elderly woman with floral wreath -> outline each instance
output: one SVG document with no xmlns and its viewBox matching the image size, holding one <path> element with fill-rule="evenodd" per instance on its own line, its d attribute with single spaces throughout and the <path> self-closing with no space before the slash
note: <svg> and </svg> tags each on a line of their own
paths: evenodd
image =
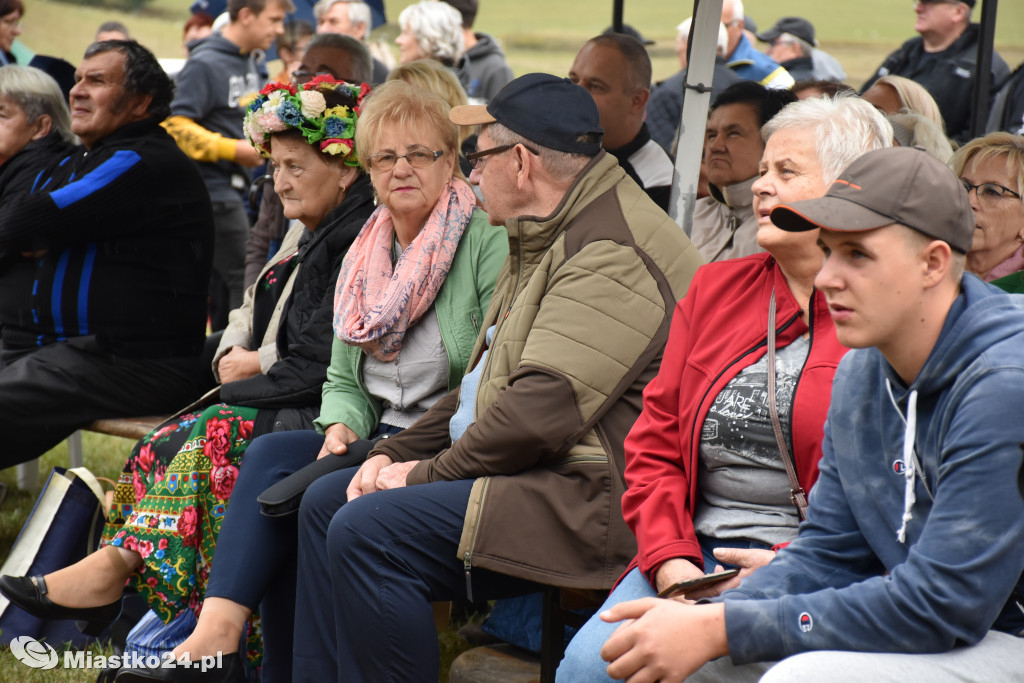
<svg viewBox="0 0 1024 683">
<path fill-rule="evenodd" d="M 43 577 L 1 578 L 0 585 L 26 599 L 12 599 L 21 607 L 46 617 L 84 619 L 100 627 L 117 616 L 126 580 L 147 598 L 152 609 L 167 623 L 187 610 L 199 614 L 220 529 L 245 450 L 255 435 L 312 428 L 320 412 L 321 387 L 331 355 L 334 288 L 344 256 L 374 208 L 371 184 L 359 165 L 354 136 L 361 103 L 369 88 L 318 77 L 301 87 L 277 83 L 267 86 L 248 111 L 246 131 L 255 148 L 273 161 L 276 188 L 288 218 L 295 220 L 280 248 L 245 295 L 242 307 L 232 312 L 212 365 L 221 385 L 207 395 L 216 405 L 174 417 L 137 443 L 119 479 L 105 537 L 105 547 L 76 564 Z"/>
</svg>

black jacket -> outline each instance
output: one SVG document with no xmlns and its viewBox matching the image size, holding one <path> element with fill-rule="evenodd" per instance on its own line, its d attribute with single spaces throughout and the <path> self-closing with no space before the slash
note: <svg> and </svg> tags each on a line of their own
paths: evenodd
<svg viewBox="0 0 1024 683">
<path fill-rule="evenodd" d="M 1024 63 L 1022 63 L 1010 77 L 1002 84 L 994 100 L 986 132 L 1004 131 L 1019 135 L 1024 135 Z"/>
<path fill-rule="evenodd" d="M 949 137 L 961 143 L 970 139 L 970 125 L 973 108 L 973 91 L 977 60 L 979 29 L 978 24 L 970 24 L 962 35 L 947 49 L 936 53 L 925 52 L 922 38 L 918 36 L 907 41 L 886 59 L 876 72 L 862 87 L 861 94 L 872 86 L 877 79 L 885 75 L 897 75 L 911 79 L 923 86 L 934 98 L 943 117 Z M 992 55 L 992 84 L 996 85 L 1003 82 L 1010 72 L 1006 62 L 996 53 Z"/>
<path fill-rule="evenodd" d="M 21 150 L 0 165 L 0 207 L 4 207 L 29 193 L 39 176 L 46 177 L 56 165 L 74 149 L 74 145 L 65 141 L 54 131 L 43 138 L 31 141 Z M 30 260 L 15 253 L 7 253 L 0 261 L 0 307 L 12 302 L 10 297 L 5 297 L 2 292 L 18 280 L 24 282 L 33 280 L 34 263 Z M 11 317 L 0 310 L 0 322 Z M 9 273 L 9 269 L 16 269 L 20 271 L 18 275 L 14 276 Z"/>
<path fill-rule="evenodd" d="M 0 207 L 6 206 L 7 202 L 30 192 L 41 172 L 46 177 L 60 161 L 69 155 L 74 148 L 73 144 L 66 142 L 54 131 L 46 136 L 30 142 L 20 151 L 0 165 Z"/>
<path fill-rule="evenodd" d="M 813 58 L 810 56 L 802 56 L 780 64 L 789 72 L 796 82 L 815 79 Z"/>
<path fill-rule="evenodd" d="M 261 408 L 254 426 L 254 434 L 295 429 L 313 429 L 312 421 L 319 415 L 322 388 L 330 360 L 333 335 L 334 294 L 341 263 L 349 247 L 374 209 L 372 187 L 365 174 L 350 188 L 344 201 L 330 213 L 312 233 L 307 232 L 300 242 L 296 265 L 299 267 L 290 297 L 283 310 L 277 340 L 280 358 L 267 373 L 222 385 L 219 398 L 226 403 Z"/>
<path fill-rule="evenodd" d="M 95 335 L 101 348 L 113 354 L 148 358 L 195 356 L 201 350 L 205 335 L 207 286 L 211 265 L 213 229 L 210 201 L 196 168 L 153 118 L 122 126 L 89 150 L 78 146 L 53 169 L 35 175 L 32 192 L 0 205 L 0 257 L 5 261 L 28 258 L 28 268 L 4 268 L 0 273 L 0 318 L 4 348 L 26 349 L 77 336 Z"/>
</svg>

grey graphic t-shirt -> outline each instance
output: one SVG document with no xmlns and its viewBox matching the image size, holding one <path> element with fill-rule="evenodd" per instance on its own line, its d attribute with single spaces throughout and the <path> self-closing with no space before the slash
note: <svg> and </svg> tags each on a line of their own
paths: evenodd
<svg viewBox="0 0 1024 683">
<path fill-rule="evenodd" d="M 744 369 L 725 386 L 716 398 L 704 421 L 700 438 L 699 498 L 694 519 L 696 532 L 711 538 L 729 539 L 742 538 L 770 545 L 790 541 L 795 537 L 799 519 L 795 508 L 790 499 L 790 485 L 772 427 L 767 394 L 767 354 L 758 361 Z M 793 397 L 809 348 L 808 340 L 800 338 L 776 352 L 776 393 L 777 407 L 787 444 L 791 452 L 790 427 Z"/>
</svg>

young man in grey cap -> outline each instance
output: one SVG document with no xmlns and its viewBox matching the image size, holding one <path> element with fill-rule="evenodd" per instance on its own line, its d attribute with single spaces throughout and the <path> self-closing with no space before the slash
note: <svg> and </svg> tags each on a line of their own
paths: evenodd
<svg viewBox="0 0 1024 683">
<path fill-rule="evenodd" d="M 949 169 L 922 151 L 896 147 L 865 154 L 848 167 L 824 197 L 775 208 L 770 217 L 780 228 L 798 231 L 820 229 L 819 242 L 826 258 L 815 284 L 825 294 L 840 342 L 856 350 L 846 354 L 836 375 L 818 480 L 797 539 L 768 564 L 707 605 L 652 599 L 620 604 L 602 617 L 609 621 L 629 619 L 604 645 L 609 675 L 640 681 L 794 681 L 1018 680 L 1024 655 L 1024 502 L 1016 489 L 1024 432 L 1018 409 L 1024 400 L 1024 302 L 962 272 L 975 225 L 966 192 Z"/>
<path fill-rule="evenodd" d="M 482 124 L 471 180 L 480 184 L 492 224 L 509 231 L 510 256 L 498 277 L 463 383 L 402 433 L 376 443 L 363 466 L 323 476 L 306 491 L 301 506 L 297 606 L 304 618 L 296 622 L 294 678 L 303 680 L 384 681 L 437 680 L 438 653 L 431 601 L 489 599 L 537 591 L 537 584 L 610 589 L 637 549 L 620 512 L 625 435 L 640 413 L 643 388 L 658 372 L 673 310 L 702 261 L 684 234 L 602 148 L 598 109 L 585 89 L 552 75 L 530 74 L 511 81 L 489 104 L 454 108 L 450 119 L 461 125 Z"/>
</svg>

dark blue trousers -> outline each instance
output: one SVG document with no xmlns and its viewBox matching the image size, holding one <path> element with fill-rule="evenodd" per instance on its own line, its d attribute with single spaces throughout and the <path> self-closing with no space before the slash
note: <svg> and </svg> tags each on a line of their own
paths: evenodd
<svg viewBox="0 0 1024 683">
<path fill-rule="evenodd" d="M 256 499 L 266 488 L 315 460 L 325 438 L 312 431 L 291 431 L 264 435 L 253 440 L 247 449 L 222 526 L 214 556 L 206 596 L 225 598 L 250 608 L 260 610 L 264 642 L 263 681 L 290 681 L 294 622 L 297 516 L 273 518 L 262 515 Z"/>
<path fill-rule="evenodd" d="M 335 472 L 316 481 L 305 493 L 299 513 L 299 560 L 296 602 L 294 680 L 306 681 L 383 682 L 438 681 L 439 651 L 431 602 L 467 598 L 467 577 L 457 551 L 473 480 L 446 481 L 370 493 L 347 503 L 345 492 L 356 468 Z M 484 570 L 471 570 L 473 599 L 507 597 L 538 591 L 538 585 Z"/>
</svg>

